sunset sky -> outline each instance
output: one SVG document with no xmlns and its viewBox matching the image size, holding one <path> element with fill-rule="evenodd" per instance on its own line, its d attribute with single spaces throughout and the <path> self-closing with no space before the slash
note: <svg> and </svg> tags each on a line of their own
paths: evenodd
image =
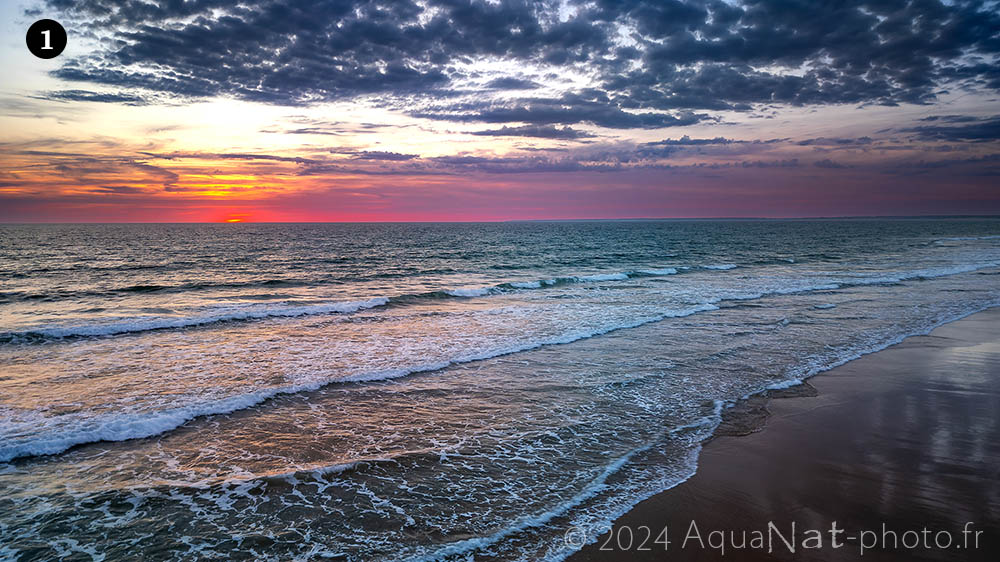
<svg viewBox="0 0 1000 562">
<path fill-rule="evenodd" d="M 277 221 L 474 220 L 671 217 L 1000 214 L 1000 5 L 996 2 L 936 1 L 653 0 L 528 2 L 430 0 L 391 2 L 224 0 L 4 2 L 0 56 L 0 221 Z M 67 51 L 52 60 L 35 59 L 24 45 L 27 27 L 45 17 L 67 27 Z"/>
</svg>

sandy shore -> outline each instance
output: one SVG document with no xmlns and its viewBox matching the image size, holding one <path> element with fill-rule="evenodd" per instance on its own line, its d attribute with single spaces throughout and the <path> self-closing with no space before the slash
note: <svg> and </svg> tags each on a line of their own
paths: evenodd
<svg viewBox="0 0 1000 562">
<path fill-rule="evenodd" d="M 993 309 L 938 328 L 929 335 L 910 338 L 900 344 L 814 377 L 807 385 L 753 399 L 730 410 L 716 437 L 702 450 L 697 474 L 681 485 L 646 500 L 615 522 L 613 530 L 568 559 L 574 562 L 605 560 L 714 560 L 720 558 L 738 560 L 1000 560 L 1000 309 Z M 830 533 L 833 522 L 842 532 Z"/>
</svg>

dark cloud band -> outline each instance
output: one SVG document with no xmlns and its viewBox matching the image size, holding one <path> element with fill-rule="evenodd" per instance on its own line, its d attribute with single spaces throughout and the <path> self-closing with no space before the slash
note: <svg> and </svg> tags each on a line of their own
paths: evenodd
<svg viewBox="0 0 1000 562">
<path fill-rule="evenodd" d="M 744 0 L 738 4 L 717 0 L 573 0 L 564 9 L 555 1 L 404 0 L 387 5 L 368 1 L 250 0 L 236 4 L 215 0 L 149 3 L 143 0 L 49 0 L 76 27 L 106 40 L 98 51 L 69 61 L 54 73 L 56 77 L 137 92 L 101 95 L 77 90 L 53 94 L 55 98 L 139 104 L 145 92 L 184 97 L 230 97 L 273 104 L 296 105 L 380 95 L 385 103 L 417 116 L 441 120 L 545 127 L 583 123 L 612 128 L 657 128 L 692 124 L 706 119 L 705 110 L 749 110 L 760 104 L 870 104 L 929 103 L 943 86 L 991 91 L 1000 88 L 1000 16 L 993 3 L 976 0 L 846 0 L 838 2 L 804 2 L 797 0 Z M 590 78 L 587 90 L 560 82 L 563 71 Z M 477 61 L 501 61 L 517 71 L 475 70 Z M 525 129 L 525 136 L 560 138 L 562 128 Z"/>
</svg>

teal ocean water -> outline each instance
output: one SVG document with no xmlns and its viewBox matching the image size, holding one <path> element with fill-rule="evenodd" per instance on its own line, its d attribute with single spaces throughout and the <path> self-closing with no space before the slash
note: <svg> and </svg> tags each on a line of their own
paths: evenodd
<svg viewBox="0 0 1000 562">
<path fill-rule="evenodd" d="M 700 444 L 714 429 L 725 406 L 766 388 L 779 388 L 1000 302 L 1000 219 L 793 221 L 661 221 L 445 224 L 10 225 L 0 228 L 0 559 L 41 560 L 221 559 L 248 560 L 558 560 L 570 554 L 562 537 L 573 526 L 596 538 L 612 519 L 646 497 L 681 482 L 696 470 Z"/>
</svg>

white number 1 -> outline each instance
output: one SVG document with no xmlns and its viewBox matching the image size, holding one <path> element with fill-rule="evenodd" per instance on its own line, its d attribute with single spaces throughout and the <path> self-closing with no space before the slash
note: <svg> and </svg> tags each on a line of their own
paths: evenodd
<svg viewBox="0 0 1000 562">
<path fill-rule="evenodd" d="M 40 48 L 43 50 L 52 50 L 53 48 L 50 42 L 50 38 L 51 30 L 45 30 L 40 32 L 45 36 L 44 46 Z"/>
</svg>

